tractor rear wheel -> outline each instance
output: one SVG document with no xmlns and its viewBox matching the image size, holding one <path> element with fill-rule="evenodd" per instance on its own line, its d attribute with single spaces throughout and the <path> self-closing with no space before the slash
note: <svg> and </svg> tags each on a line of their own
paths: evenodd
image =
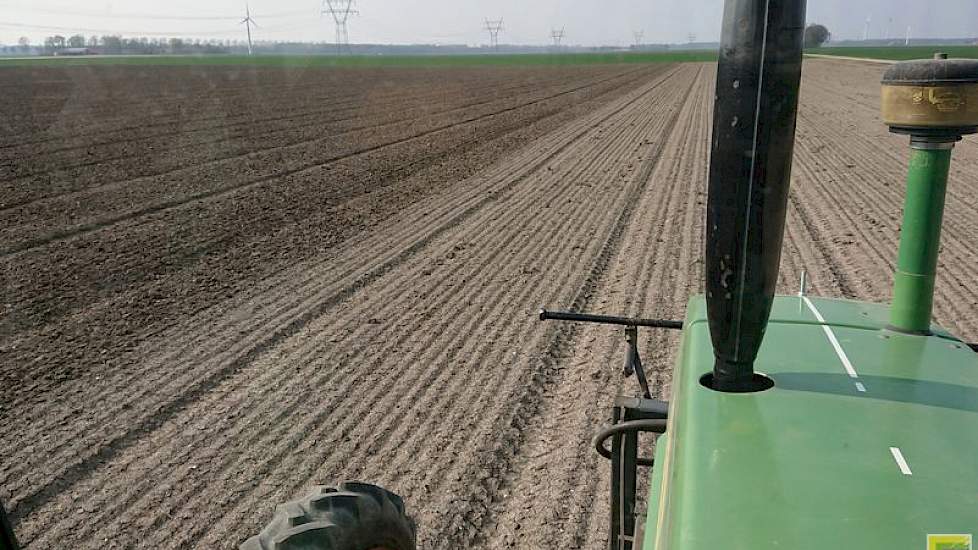
<svg viewBox="0 0 978 550">
<path fill-rule="evenodd" d="M 305 497 L 279 505 L 272 520 L 260 534 L 249 539 L 240 546 L 240 550 L 416 550 L 416 527 L 414 521 L 406 514 L 402 498 L 378 486 L 356 482 L 345 482 L 336 487 L 315 486 Z"/>
</svg>

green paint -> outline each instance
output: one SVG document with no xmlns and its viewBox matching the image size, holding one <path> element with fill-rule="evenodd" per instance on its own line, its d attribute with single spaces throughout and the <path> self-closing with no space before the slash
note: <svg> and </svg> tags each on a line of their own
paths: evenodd
<svg viewBox="0 0 978 550">
<path fill-rule="evenodd" d="M 962 46 L 932 45 L 930 46 L 893 47 L 829 47 L 806 49 L 806 53 L 879 59 L 900 60 L 923 59 L 931 59 L 935 52 L 946 52 L 953 58 L 978 58 L 978 46 Z"/>
<path fill-rule="evenodd" d="M 776 388 L 757 394 L 721 394 L 700 386 L 699 377 L 711 371 L 713 360 L 704 298 L 696 297 L 689 304 L 679 360 L 674 374 L 668 436 L 656 449 L 656 471 L 652 478 L 644 550 L 738 550 L 858 548 L 862 549 L 925 548 L 928 533 L 978 533 L 978 358 L 967 346 L 945 336 L 911 336 L 885 331 L 889 310 L 885 306 L 840 300 L 810 299 L 828 322 L 859 376 L 850 378 L 822 328 L 801 298 L 778 296 L 755 368 L 774 379 Z M 901 474 L 889 447 L 899 447 L 914 475 Z M 866 387 L 866 393 L 858 391 L 857 381 Z"/>
<path fill-rule="evenodd" d="M 275 55 L 242 56 L 238 55 L 173 55 L 105 56 L 43 58 L 20 58 L 0 59 L 0 67 L 11 66 L 60 66 L 121 65 L 207 66 L 242 65 L 290 67 L 420 67 L 493 66 L 530 66 L 638 63 L 708 62 L 717 60 L 717 52 L 709 50 L 693 51 L 587 53 L 577 54 L 456 55 L 394 56 Z"/>
<path fill-rule="evenodd" d="M 895 278 L 890 323 L 894 328 L 910 332 L 925 332 L 930 327 L 935 279 L 948 173 L 950 164 L 951 150 L 913 149 L 910 161 L 899 252 Z"/>
</svg>

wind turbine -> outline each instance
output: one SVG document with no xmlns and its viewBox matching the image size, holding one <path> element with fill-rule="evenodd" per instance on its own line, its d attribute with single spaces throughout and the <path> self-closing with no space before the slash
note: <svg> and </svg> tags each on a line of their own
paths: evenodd
<svg viewBox="0 0 978 550">
<path fill-rule="evenodd" d="M 246 17 L 239 24 L 246 24 L 247 31 L 248 45 L 248 54 L 249 56 L 253 55 L 252 39 L 251 32 L 251 25 L 253 24 L 258 28 L 258 24 L 251 18 L 250 13 L 250 7 L 246 2 Z"/>
</svg>

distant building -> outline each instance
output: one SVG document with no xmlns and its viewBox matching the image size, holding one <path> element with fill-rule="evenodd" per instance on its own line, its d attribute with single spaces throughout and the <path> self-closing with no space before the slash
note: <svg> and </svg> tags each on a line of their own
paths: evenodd
<svg viewBox="0 0 978 550">
<path fill-rule="evenodd" d="M 60 56 L 75 56 L 94 55 L 98 53 L 98 52 L 91 48 L 65 48 L 63 49 L 55 50 L 53 55 Z"/>
</svg>

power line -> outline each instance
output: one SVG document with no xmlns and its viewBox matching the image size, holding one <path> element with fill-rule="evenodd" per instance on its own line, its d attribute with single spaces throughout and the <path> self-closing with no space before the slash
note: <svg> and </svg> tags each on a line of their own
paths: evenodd
<svg viewBox="0 0 978 550">
<path fill-rule="evenodd" d="M 643 44 L 644 36 L 644 30 L 641 30 L 633 32 L 634 44 L 637 48 Z"/>
<path fill-rule="evenodd" d="M 41 13 L 63 16 L 86 17 L 104 19 L 108 18 L 123 19 L 144 19 L 190 21 L 227 21 L 236 20 L 237 17 L 231 15 L 223 16 L 191 16 L 126 12 L 108 12 L 82 11 L 71 9 L 50 9 L 41 7 L 27 6 L 25 10 Z M 311 11 L 292 11 L 261 14 L 262 18 L 281 18 L 305 16 L 311 15 Z"/>
<path fill-rule="evenodd" d="M 118 30 L 43 26 L 0 22 L 0 28 L 11 28 L 59 33 L 64 34 L 96 34 L 125 37 L 141 37 L 188 38 L 194 37 L 207 38 L 234 38 L 240 32 L 239 28 L 229 28 L 225 30 L 217 30 L 197 32 L 174 31 L 170 32 L 160 31 L 130 31 Z M 263 34 L 271 34 L 292 33 L 311 30 L 319 27 L 319 23 L 305 22 L 307 23 L 266 26 L 261 27 Z M 257 27 L 257 22 L 251 21 Z"/>
<path fill-rule="evenodd" d="M 354 0 L 323 0 L 322 14 L 329 14 L 333 17 L 336 27 L 336 40 L 337 52 L 341 54 L 345 51 L 349 51 L 349 38 L 347 24 L 350 15 L 359 13 L 354 4 Z"/>
<path fill-rule="evenodd" d="M 485 21 L 485 28 L 490 34 L 490 42 L 493 49 L 498 50 L 499 44 L 499 35 L 503 28 L 503 19 L 501 18 L 497 20 L 489 20 L 488 17 Z"/>
<path fill-rule="evenodd" d="M 186 36 L 211 36 L 217 34 L 235 34 L 239 32 L 237 29 L 230 28 L 225 30 L 203 31 L 186 32 L 186 31 L 165 32 L 155 31 L 125 31 L 77 27 L 68 27 L 41 25 L 33 25 L 20 23 L 6 22 L 0 22 L 0 27 L 27 29 L 42 31 L 73 33 L 94 33 L 114 35 L 115 34 L 123 34 L 139 36 L 175 37 Z"/>
<path fill-rule="evenodd" d="M 320 28 L 320 24 L 317 22 L 308 22 L 292 24 L 267 26 L 263 25 L 261 26 L 262 34 L 277 33 L 289 32 L 306 31 Z M 256 43 L 261 43 L 261 40 L 256 40 Z"/>
</svg>

